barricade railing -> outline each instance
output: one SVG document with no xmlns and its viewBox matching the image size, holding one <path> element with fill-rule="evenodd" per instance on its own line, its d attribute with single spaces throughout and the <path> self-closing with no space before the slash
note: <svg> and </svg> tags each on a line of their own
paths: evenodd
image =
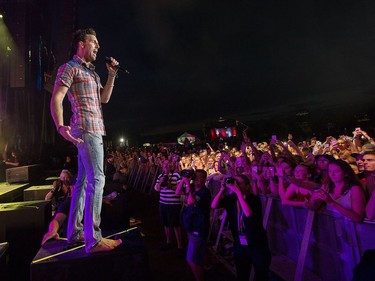
<svg viewBox="0 0 375 281">
<path fill-rule="evenodd" d="M 273 261 L 271 269 L 286 280 L 300 281 L 305 280 L 333 280 L 348 281 L 352 279 L 354 265 L 358 264 L 365 250 L 370 249 L 375 249 L 375 222 L 367 220 L 361 223 L 355 223 L 335 213 L 327 212 L 318 213 L 304 208 L 283 206 L 280 199 L 267 196 L 260 196 L 263 207 L 263 225 L 267 232 L 270 248 L 273 255 Z M 130 187 L 144 193 L 151 193 L 157 177 L 161 172 L 161 167 L 155 166 L 151 167 L 135 165 L 130 173 L 129 179 Z M 217 252 L 224 232 L 227 232 L 226 217 L 225 210 L 213 210 L 211 215 L 210 236 L 213 241 L 213 250 Z M 213 196 L 220 183 L 213 183 Z"/>
<path fill-rule="evenodd" d="M 130 188 L 139 191 L 143 193 L 148 193 L 148 194 L 152 192 L 158 175 L 162 172 L 162 168 L 161 167 L 156 165 L 150 166 L 148 166 L 144 164 L 135 164 L 129 173 L 129 184 Z"/>
<path fill-rule="evenodd" d="M 261 196 L 264 211 L 263 218 L 263 224 L 266 228 L 270 247 L 273 257 L 271 269 L 284 279 L 297 281 L 306 280 L 338 280 L 348 281 L 352 279 L 353 269 L 366 249 L 375 249 L 375 222 L 366 220 L 362 223 L 355 223 L 337 214 L 328 212 L 316 213 L 305 208 L 299 208 L 282 205 L 280 199 L 266 196 Z M 221 240 L 226 231 L 226 215 L 225 211 L 220 217 L 220 226 L 217 233 L 210 232 L 215 239 L 213 250 L 218 251 Z M 213 212 L 217 217 L 217 209 Z"/>
</svg>

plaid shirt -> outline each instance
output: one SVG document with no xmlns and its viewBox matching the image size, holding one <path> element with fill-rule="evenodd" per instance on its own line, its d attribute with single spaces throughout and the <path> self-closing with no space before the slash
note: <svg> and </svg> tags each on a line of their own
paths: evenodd
<svg viewBox="0 0 375 281">
<path fill-rule="evenodd" d="M 100 91 L 102 87 L 99 76 L 95 71 L 95 66 L 90 63 L 87 66 L 82 60 L 82 59 L 75 55 L 73 59 L 63 65 L 59 68 L 55 83 L 58 86 L 65 86 L 69 88 L 68 95 L 69 101 L 71 102 L 72 116 L 70 120 L 70 126 L 81 128 L 86 131 L 103 135 L 105 135 L 105 131 L 100 98 Z"/>
</svg>

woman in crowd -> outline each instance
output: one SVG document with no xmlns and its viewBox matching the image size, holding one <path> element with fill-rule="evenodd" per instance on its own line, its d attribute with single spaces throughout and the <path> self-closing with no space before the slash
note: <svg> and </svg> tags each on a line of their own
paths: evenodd
<svg viewBox="0 0 375 281">
<path fill-rule="evenodd" d="M 327 209 L 339 213 L 355 222 L 362 222 L 364 215 L 366 201 L 363 189 L 354 172 L 348 163 L 340 159 L 334 160 L 328 165 L 328 171 L 329 179 L 316 194 L 315 197 L 324 201 L 327 203 Z"/>
<path fill-rule="evenodd" d="M 315 171 L 313 181 L 320 184 L 324 184 L 329 181 L 328 168 L 329 163 L 335 159 L 331 155 L 325 154 L 320 154 L 315 156 Z"/>
<path fill-rule="evenodd" d="M 278 196 L 278 190 L 277 192 L 278 187 L 275 176 L 275 172 L 274 162 L 271 156 L 268 152 L 263 152 L 258 166 L 257 173 L 255 173 L 255 168 L 252 174 L 252 188 L 257 196 L 259 194 L 265 195 L 271 193 L 275 196 Z"/>
<path fill-rule="evenodd" d="M 207 166 L 206 164 L 205 169 L 209 177 L 210 176 L 214 174 L 217 174 L 218 172 L 216 168 L 215 167 L 215 159 L 213 157 L 209 156 L 207 160 Z"/>
<path fill-rule="evenodd" d="M 180 162 L 180 170 L 192 169 L 190 168 L 192 168 L 191 157 L 190 155 L 183 155 L 181 158 L 179 164 Z"/>
<path fill-rule="evenodd" d="M 283 198 L 285 193 L 287 189 L 290 184 L 291 183 L 287 181 L 286 182 L 285 177 L 292 177 L 295 165 L 294 162 L 288 161 L 282 161 L 281 163 L 276 166 L 276 174 L 278 178 L 278 191 L 280 198 Z"/>
<path fill-rule="evenodd" d="M 52 190 L 46 194 L 45 199 L 46 200 L 52 200 L 53 198 L 53 204 L 54 208 L 52 209 L 57 209 L 62 202 L 68 197 L 71 195 L 71 192 L 73 188 L 73 185 L 71 181 L 72 175 L 68 170 L 65 169 L 61 171 L 61 172 L 58 180 L 54 181 Z"/>
<path fill-rule="evenodd" d="M 350 155 L 354 158 L 355 158 L 355 160 L 358 172 L 357 175 L 358 179 L 361 180 L 365 177 L 364 167 L 363 154 L 358 153 L 354 153 Z"/>
<path fill-rule="evenodd" d="M 263 166 L 262 165 L 261 170 L 260 179 L 257 180 L 257 187 L 258 193 L 264 195 L 269 194 L 271 193 L 274 197 L 278 196 L 278 185 L 277 181 L 275 177 L 275 168 L 272 164 L 268 164 Z"/>
<path fill-rule="evenodd" d="M 306 204 L 311 197 L 312 193 L 312 191 L 299 187 L 293 183 L 288 186 L 288 187 L 285 194 L 281 197 L 283 206 L 284 205 L 294 206 L 297 207 L 306 206 Z M 310 168 L 307 166 L 302 164 L 298 164 L 294 170 L 294 176 L 296 180 L 303 181 L 308 181 L 311 176 Z"/>
</svg>

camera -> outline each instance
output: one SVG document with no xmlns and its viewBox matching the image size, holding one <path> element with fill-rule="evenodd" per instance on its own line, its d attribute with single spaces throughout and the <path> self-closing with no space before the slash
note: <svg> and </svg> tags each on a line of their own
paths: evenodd
<svg viewBox="0 0 375 281">
<path fill-rule="evenodd" d="M 57 179 L 56 182 L 56 186 L 53 187 L 51 191 L 52 195 L 53 194 L 57 192 L 62 188 L 63 184 L 61 180 L 59 179 Z"/>
<path fill-rule="evenodd" d="M 224 196 L 225 196 L 229 195 L 233 193 L 233 191 L 227 187 L 227 184 L 235 184 L 236 181 L 235 178 L 231 177 L 228 177 L 224 179 L 224 184 L 223 184 L 226 189 L 225 188 Z"/>
<path fill-rule="evenodd" d="M 181 174 L 182 177 L 187 178 L 192 178 L 194 174 L 194 170 L 190 169 L 184 169 L 186 170 L 182 170 L 180 174 Z"/>
<path fill-rule="evenodd" d="M 231 177 L 228 177 L 224 180 L 225 184 L 234 184 L 235 182 L 235 178 Z"/>
<path fill-rule="evenodd" d="M 169 178 L 168 175 L 164 175 L 161 182 L 160 181 L 160 185 L 164 187 L 167 186 Z"/>
</svg>

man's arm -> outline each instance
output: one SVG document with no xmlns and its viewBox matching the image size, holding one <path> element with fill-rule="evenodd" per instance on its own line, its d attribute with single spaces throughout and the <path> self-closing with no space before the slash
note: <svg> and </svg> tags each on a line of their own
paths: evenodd
<svg viewBox="0 0 375 281">
<path fill-rule="evenodd" d="M 108 76 L 107 81 L 105 85 L 101 90 L 100 94 L 101 98 L 101 103 L 108 103 L 111 97 L 113 91 L 116 74 L 115 73 L 113 74 L 109 73 Z"/>
<path fill-rule="evenodd" d="M 105 85 L 101 90 L 100 95 L 101 99 L 101 103 L 108 103 L 111 97 L 113 91 L 115 79 L 117 75 L 117 70 L 116 66 L 119 64 L 116 60 L 111 57 L 110 59 L 111 61 L 111 65 L 110 63 L 106 63 L 106 65 L 108 72 L 108 76 L 107 81 Z"/>
<path fill-rule="evenodd" d="M 370 220 L 374 220 L 375 218 L 375 192 L 372 192 L 370 199 L 367 204 L 366 207 L 366 215 Z"/>
<path fill-rule="evenodd" d="M 55 85 L 50 104 L 50 108 L 51 114 L 58 132 L 60 134 L 67 140 L 74 143 L 79 143 L 83 142 L 83 140 L 74 138 L 70 133 L 71 128 L 69 127 L 71 126 L 65 126 L 64 124 L 63 111 L 63 101 L 68 90 L 68 87 L 60 85 Z"/>
<path fill-rule="evenodd" d="M 66 86 L 55 86 L 52 96 L 51 100 L 50 107 L 51 114 L 55 124 L 57 131 L 59 128 L 59 126 L 63 126 L 64 125 L 63 114 L 63 108 L 62 104 L 68 89 Z"/>
</svg>

